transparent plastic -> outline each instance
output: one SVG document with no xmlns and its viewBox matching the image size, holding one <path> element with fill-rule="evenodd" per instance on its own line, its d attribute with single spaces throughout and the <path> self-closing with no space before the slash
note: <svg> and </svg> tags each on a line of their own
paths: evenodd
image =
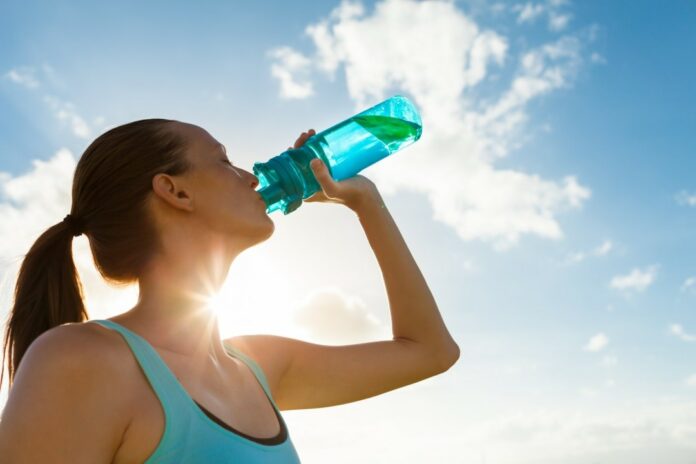
<svg viewBox="0 0 696 464">
<path fill-rule="evenodd" d="M 309 165 L 312 159 L 319 158 L 326 164 L 333 179 L 339 181 L 354 176 L 362 170 L 384 158 L 412 144 L 420 138 L 422 131 L 421 117 L 412 102 L 404 96 L 396 95 L 346 120 L 312 136 L 300 148 L 288 150 L 270 159 L 266 163 L 258 162 L 253 165 L 253 171 L 260 181 L 258 192 L 266 204 L 267 214 L 279 209 L 286 215 L 299 208 L 303 200 L 321 189 Z"/>
</svg>

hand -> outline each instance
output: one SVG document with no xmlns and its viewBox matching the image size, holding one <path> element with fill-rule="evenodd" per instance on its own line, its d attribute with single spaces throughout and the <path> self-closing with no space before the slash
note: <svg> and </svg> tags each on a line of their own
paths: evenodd
<svg viewBox="0 0 696 464">
<path fill-rule="evenodd" d="M 309 165 L 322 189 L 303 201 L 308 202 L 316 202 L 337 203 L 342 204 L 355 211 L 360 205 L 374 197 L 378 197 L 379 193 L 374 183 L 367 178 L 359 174 L 349 178 L 339 181 L 335 181 L 331 176 L 328 168 L 324 162 L 320 159 L 313 159 Z M 293 148 L 298 148 L 304 144 L 308 138 L 315 134 L 315 130 L 311 129 L 307 132 L 303 132 L 296 141 Z"/>
</svg>

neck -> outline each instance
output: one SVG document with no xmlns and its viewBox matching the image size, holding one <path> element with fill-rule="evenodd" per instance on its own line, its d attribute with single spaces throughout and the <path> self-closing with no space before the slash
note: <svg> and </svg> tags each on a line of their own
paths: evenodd
<svg viewBox="0 0 696 464">
<path fill-rule="evenodd" d="M 125 321 L 145 336 L 152 345 L 187 358 L 192 361 L 208 364 L 211 360 L 217 362 L 226 356 L 220 335 L 216 313 L 208 305 L 209 298 L 218 292 L 224 282 L 233 257 L 226 254 L 223 250 L 203 252 L 199 250 L 170 255 L 173 259 L 160 258 L 152 263 L 139 279 L 140 290 L 138 303 L 130 310 L 114 319 Z M 201 260 L 200 256 L 207 256 L 206 260 Z"/>
</svg>

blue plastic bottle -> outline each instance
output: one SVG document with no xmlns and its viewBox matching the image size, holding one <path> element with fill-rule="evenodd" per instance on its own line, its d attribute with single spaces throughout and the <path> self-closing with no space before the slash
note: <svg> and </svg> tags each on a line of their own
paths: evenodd
<svg viewBox="0 0 696 464">
<path fill-rule="evenodd" d="M 396 95 L 346 120 L 312 136 L 300 148 L 288 150 L 272 158 L 264 163 L 258 162 L 253 165 L 253 171 L 260 183 L 258 192 L 267 205 L 267 214 L 279 209 L 286 215 L 295 210 L 302 204 L 302 200 L 309 197 L 321 189 L 309 165 L 313 158 L 321 158 L 327 166 L 333 179 L 339 181 L 353 176 L 369 166 L 418 140 L 422 132 L 422 123 L 419 113 L 411 101 L 405 97 Z"/>
</svg>

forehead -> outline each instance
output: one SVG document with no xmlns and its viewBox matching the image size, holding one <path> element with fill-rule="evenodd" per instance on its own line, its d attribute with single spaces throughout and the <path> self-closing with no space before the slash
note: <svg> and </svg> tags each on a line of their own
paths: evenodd
<svg viewBox="0 0 696 464">
<path fill-rule="evenodd" d="M 187 143 L 187 155 L 194 163 L 209 160 L 213 157 L 219 156 L 220 152 L 226 153 L 223 145 L 204 129 L 198 126 L 191 124 L 179 122 L 176 130 L 183 136 Z"/>
<path fill-rule="evenodd" d="M 214 149 L 220 147 L 220 142 L 216 139 L 204 129 L 196 125 L 184 123 L 180 123 L 178 129 L 181 134 L 183 134 L 185 138 L 191 147 L 206 149 Z"/>
</svg>

